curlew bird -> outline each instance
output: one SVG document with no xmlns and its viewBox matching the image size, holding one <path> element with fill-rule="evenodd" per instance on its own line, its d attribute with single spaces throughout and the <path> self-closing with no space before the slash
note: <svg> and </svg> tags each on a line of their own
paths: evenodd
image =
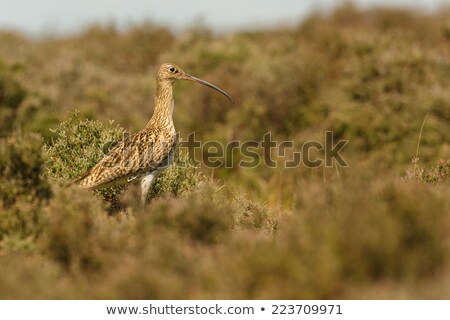
<svg viewBox="0 0 450 320">
<path fill-rule="evenodd" d="M 173 83 L 178 80 L 188 80 L 202 84 L 222 93 L 233 103 L 233 99 L 224 91 L 208 82 L 190 75 L 174 64 L 166 63 L 161 65 L 156 74 L 157 85 L 156 89 L 154 113 L 144 129 L 122 140 L 92 168 L 85 174 L 76 180 L 81 187 L 94 189 L 107 186 L 124 184 L 140 180 L 141 188 L 141 204 L 145 205 L 146 198 L 155 176 L 172 163 L 176 144 L 176 133 L 173 121 L 174 101 L 172 87 Z"/>
</svg>

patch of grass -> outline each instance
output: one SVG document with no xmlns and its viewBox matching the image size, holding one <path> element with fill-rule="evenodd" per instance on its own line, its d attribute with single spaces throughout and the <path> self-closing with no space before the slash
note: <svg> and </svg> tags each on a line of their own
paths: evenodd
<svg viewBox="0 0 450 320">
<path fill-rule="evenodd" d="M 440 160 L 437 165 L 430 168 L 428 168 L 421 166 L 415 166 L 415 176 L 417 180 L 421 182 L 432 183 L 438 183 L 446 181 L 450 178 L 450 160 Z"/>
</svg>

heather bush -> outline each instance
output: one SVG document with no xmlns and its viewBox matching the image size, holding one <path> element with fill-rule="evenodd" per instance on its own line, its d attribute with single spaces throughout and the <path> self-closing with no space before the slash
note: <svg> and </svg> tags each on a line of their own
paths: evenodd
<svg viewBox="0 0 450 320">
<path fill-rule="evenodd" d="M 44 200 L 49 198 L 51 193 L 49 184 L 43 176 L 43 168 L 44 160 L 41 152 L 42 142 L 42 138 L 35 134 L 18 134 L 1 139 L 0 150 L 0 201 L 7 206 L 12 204 L 20 198 L 31 202 L 35 200 Z"/>
<path fill-rule="evenodd" d="M 99 121 L 82 118 L 79 113 L 73 113 L 69 119 L 62 123 L 53 131 L 56 137 L 52 142 L 44 146 L 45 166 L 45 174 L 51 179 L 63 185 L 69 184 L 77 178 L 81 176 L 96 164 L 119 141 L 129 134 L 111 121 L 106 125 Z M 153 196 L 166 193 L 179 195 L 189 190 L 197 184 L 200 178 L 190 161 L 188 155 L 177 152 L 175 163 L 157 177 L 150 193 Z M 119 186 L 99 189 L 98 193 L 105 199 L 116 201 L 119 194 L 123 187 Z"/>
<path fill-rule="evenodd" d="M 84 119 L 80 117 L 79 113 L 75 112 L 69 119 L 62 123 L 53 131 L 57 137 L 49 144 L 44 146 L 45 166 L 45 172 L 46 176 L 62 185 L 68 185 L 77 178 L 81 176 L 97 163 L 119 139 L 123 138 L 125 132 L 111 121 L 107 127 L 99 121 Z M 106 199 L 115 200 L 122 187 L 111 187 L 98 191 Z"/>
<path fill-rule="evenodd" d="M 0 138 L 0 251 L 5 250 L 10 252 L 31 250 L 36 247 L 34 240 L 40 231 L 42 222 L 41 207 L 45 205 L 52 194 L 50 183 L 43 176 L 43 165 L 44 161 L 41 152 L 42 138 L 35 134 L 17 134 L 6 138 Z"/>
<path fill-rule="evenodd" d="M 1 123 L 0 132 L 0 137 L 4 137 L 11 131 L 19 106 L 24 99 L 27 93 L 26 90 L 21 83 L 17 80 L 16 71 L 13 67 L 6 65 L 0 58 L 0 125 Z"/>
<path fill-rule="evenodd" d="M 42 135 L 46 140 L 50 139 L 51 135 L 49 128 L 57 122 L 57 116 L 53 111 L 51 102 L 48 98 L 30 90 L 25 87 L 20 80 L 20 75 L 24 73 L 23 67 L 18 64 L 7 64 L 2 61 L 0 57 L 0 137 L 5 137 L 9 135 L 14 131 L 29 133 L 33 132 Z"/>
</svg>

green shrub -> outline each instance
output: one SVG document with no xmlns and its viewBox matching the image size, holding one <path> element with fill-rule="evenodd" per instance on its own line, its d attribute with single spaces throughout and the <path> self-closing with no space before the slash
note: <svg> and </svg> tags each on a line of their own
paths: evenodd
<svg viewBox="0 0 450 320">
<path fill-rule="evenodd" d="M 47 181 L 43 176 L 43 170 L 44 162 L 41 151 L 42 143 L 42 138 L 35 134 L 17 134 L 10 137 L 1 139 L 0 148 L 0 201 L 7 206 L 13 204 L 17 199 L 21 198 L 27 201 L 41 200 L 48 199 L 51 194 L 50 186 Z"/>
<path fill-rule="evenodd" d="M 14 68 L 7 66 L 0 58 L 0 137 L 3 137 L 9 134 L 13 126 L 14 120 L 16 116 L 17 110 L 27 94 L 27 92 L 21 83 L 17 79 Z"/>
<path fill-rule="evenodd" d="M 32 132 L 40 134 L 43 138 L 45 142 L 49 142 L 54 137 L 54 133 L 49 129 L 59 124 L 58 116 L 54 110 L 51 101 L 47 98 L 34 94 L 26 97 L 17 111 L 16 117 L 14 121 L 14 129 L 23 132 Z"/>
<path fill-rule="evenodd" d="M 81 176 L 96 164 L 108 151 L 117 141 L 123 138 L 125 131 L 111 121 L 107 126 L 99 121 L 80 118 L 79 113 L 75 112 L 69 119 L 62 123 L 53 131 L 56 137 L 52 142 L 44 146 L 45 166 L 45 174 L 51 179 L 61 184 L 67 184 Z M 106 199 L 114 200 L 122 188 L 120 187 L 112 187 L 99 190 L 99 193 Z"/>
<path fill-rule="evenodd" d="M 149 194 L 151 197 L 162 194 L 170 194 L 176 196 L 178 196 L 190 191 L 198 185 L 202 178 L 193 165 L 188 154 L 177 148 L 174 158 L 175 158 L 173 164 L 157 176 L 151 189 Z"/>
<path fill-rule="evenodd" d="M 33 132 L 41 134 L 47 141 L 51 136 L 50 127 L 56 123 L 57 119 L 56 113 L 52 109 L 52 105 L 49 99 L 27 89 L 19 79 L 19 74 L 20 66 L 4 64 L 0 58 L 0 137 L 4 137 L 10 135 L 12 131 L 27 132 Z"/>
<path fill-rule="evenodd" d="M 42 250 L 64 268 L 73 272 L 80 272 L 88 270 L 94 271 L 104 267 L 116 247 L 120 242 L 115 238 L 120 230 L 118 225 L 114 225 L 114 221 L 109 218 L 101 202 L 97 199 L 88 196 L 88 192 L 75 187 L 61 188 L 55 191 L 55 195 L 44 210 L 41 211 L 46 220 L 45 227 L 43 230 L 40 242 Z"/>
<path fill-rule="evenodd" d="M 54 131 L 56 136 L 55 140 L 43 147 L 46 161 L 46 175 L 50 178 L 62 184 L 66 184 L 81 176 L 97 163 L 117 142 L 125 136 L 125 131 L 111 121 L 107 126 L 99 121 L 86 119 L 82 119 L 78 113 L 74 113 L 68 120 L 60 124 Z M 156 179 L 150 194 L 153 196 L 161 194 L 167 194 L 180 195 L 189 190 L 197 184 L 200 178 L 191 163 L 187 154 L 179 154 L 177 151 L 174 164 L 160 174 Z M 103 188 L 98 191 L 105 199 L 116 201 L 118 195 L 123 188 L 122 186 L 115 186 L 113 187 Z"/>
<path fill-rule="evenodd" d="M 41 202 L 35 201 L 28 201 L 21 199 L 12 204 L 7 206 L 0 202 L 0 252 L 10 252 L 33 251 L 36 247 L 35 241 L 42 229 L 43 223 L 43 219 L 41 207 L 45 205 Z"/>
<path fill-rule="evenodd" d="M 192 241 L 209 244 L 221 242 L 225 236 L 229 233 L 232 227 L 232 218 L 233 212 L 230 207 L 223 203 L 217 203 L 203 199 L 197 194 L 193 193 L 188 196 L 181 199 L 173 200 L 168 203 L 167 200 L 158 201 L 151 206 L 152 215 L 150 220 L 157 231 L 164 227 L 169 232 L 174 232 Z"/>
<path fill-rule="evenodd" d="M 43 177 L 43 159 L 41 154 L 42 138 L 35 134 L 27 134 L 21 135 L 17 134 L 10 137 L 0 139 L 0 250 L 15 251 L 27 250 L 34 247 L 33 240 L 39 232 L 41 227 L 41 207 L 44 206 L 52 194 L 50 185 L 47 180 Z"/>
</svg>

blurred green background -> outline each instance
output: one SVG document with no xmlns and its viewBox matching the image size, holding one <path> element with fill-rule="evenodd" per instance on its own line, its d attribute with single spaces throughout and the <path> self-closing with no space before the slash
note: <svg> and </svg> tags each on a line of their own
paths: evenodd
<svg viewBox="0 0 450 320">
<path fill-rule="evenodd" d="M 348 3 L 327 14 L 316 13 L 294 25 L 220 33 L 200 24 L 175 32 L 159 24 L 147 22 L 123 28 L 113 23 L 94 25 L 72 35 L 30 37 L 15 31 L 0 31 L 0 298 L 142 299 L 225 298 L 243 299 L 442 298 L 450 297 L 450 134 L 450 10 L 428 13 L 397 9 L 361 10 Z M 163 61 L 176 63 L 189 73 L 221 86 L 237 101 L 232 105 L 215 92 L 191 83 L 175 83 L 175 125 L 183 139 L 193 131 L 201 141 L 261 140 L 268 131 L 277 141 L 290 140 L 299 145 L 310 140 L 324 141 L 324 131 L 333 131 L 336 139 L 350 140 L 342 154 L 349 168 L 268 168 L 262 164 L 255 168 L 195 168 L 175 165 L 158 179 L 144 213 L 137 210 L 138 189 L 108 190 L 94 194 L 65 184 L 98 161 L 104 144 L 117 140 L 124 131 L 135 132 L 144 126 L 153 112 L 154 72 Z M 190 162 L 186 154 L 181 154 L 177 164 Z"/>
</svg>

